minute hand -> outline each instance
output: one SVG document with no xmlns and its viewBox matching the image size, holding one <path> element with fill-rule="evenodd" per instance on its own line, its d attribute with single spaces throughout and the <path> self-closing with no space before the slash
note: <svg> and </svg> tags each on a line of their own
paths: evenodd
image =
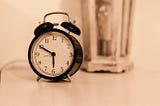
<svg viewBox="0 0 160 106">
<path fill-rule="evenodd" d="M 51 52 L 45 48 L 40 45 L 39 47 L 49 53 L 52 54 L 52 52 Z"/>
<path fill-rule="evenodd" d="M 54 52 L 51 53 L 52 57 L 52 63 L 54 69 L 55 61 L 54 56 L 56 56 L 56 53 Z"/>
</svg>

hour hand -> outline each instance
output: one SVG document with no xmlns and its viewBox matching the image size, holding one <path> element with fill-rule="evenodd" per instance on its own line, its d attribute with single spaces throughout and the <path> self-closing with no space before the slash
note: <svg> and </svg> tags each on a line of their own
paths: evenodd
<svg viewBox="0 0 160 106">
<path fill-rule="evenodd" d="M 41 45 L 39 45 L 40 48 L 49 53 L 52 54 L 52 52 L 51 52 L 47 49 L 45 48 Z"/>
</svg>

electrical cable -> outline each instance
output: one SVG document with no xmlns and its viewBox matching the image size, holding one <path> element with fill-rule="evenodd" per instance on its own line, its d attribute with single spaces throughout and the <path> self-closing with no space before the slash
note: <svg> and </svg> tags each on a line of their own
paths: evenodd
<svg viewBox="0 0 160 106">
<path fill-rule="evenodd" d="M 0 82 L 1 84 L 2 76 L 2 71 L 3 71 L 8 67 L 13 64 L 17 63 L 21 62 L 20 63 L 24 62 L 28 62 L 24 59 L 16 59 L 18 60 L 13 60 L 5 63 L 1 68 L 0 66 Z"/>
</svg>

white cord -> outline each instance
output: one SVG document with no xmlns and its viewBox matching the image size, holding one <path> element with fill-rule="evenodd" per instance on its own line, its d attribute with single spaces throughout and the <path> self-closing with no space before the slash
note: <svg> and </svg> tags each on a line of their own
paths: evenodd
<svg viewBox="0 0 160 106">
<path fill-rule="evenodd" d="M 18 59 L 16 60 L 10 61 L 6 63 L 1 67 L 0 68 L 0 82 L 1 84 L 2 76 L 2 71 L 6 69 L 4 68 L 6 68 L 11 65 L 18 62 L 18 63 L 21 62 L 19 63 L 24 62 L 26 62 L 26 60 L 22 59 Z"/>
</svg>

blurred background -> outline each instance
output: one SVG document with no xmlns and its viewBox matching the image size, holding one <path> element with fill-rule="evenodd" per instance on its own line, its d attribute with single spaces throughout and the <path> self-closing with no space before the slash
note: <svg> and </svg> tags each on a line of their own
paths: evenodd
<svg viewBox="0 0 160 106">
<path fill-rule="evenodd" d="M 34 36 L 33 32 L 35 28 L 40 24 L 37 23 L 42 22 L 43 18 L 43 16 L 47 13 L 57 11 L 62 11 L 67 12 L 70 16 L 72 20 L 76 20 L 76 25 L 82 29 L 82 19 L 81 4 L 81 0 L 46 0 L 48 1 L 40 0 L 1 0 L 0 3 L 0 11 L 1 15 L 0 20 L 0 56 L 0 63 L 7 61 L 18 59 L 27 59 L 27 54 L 29 45 Z M 146 70 L 153 71 L 160 71 L 160 67 L 159 69 L 160 64 L 159 60 L 160 58 L 159 53 L 160 55 L 160 29 L 159 31 L 160 25 L 160 15 L 158 10 L 160 9 L 159 5 L 160 1 L 158 0 L 136 0 L 134 13 L 133 24 L 132 35 L 131 56 L 131 60 L 134 61 L 135 66 L 145 68 Z M 82 38 L 83 34 L 82 32 L 82 36 L 78 38 L 81 43 L 82 43 Z"/>
</svg>

